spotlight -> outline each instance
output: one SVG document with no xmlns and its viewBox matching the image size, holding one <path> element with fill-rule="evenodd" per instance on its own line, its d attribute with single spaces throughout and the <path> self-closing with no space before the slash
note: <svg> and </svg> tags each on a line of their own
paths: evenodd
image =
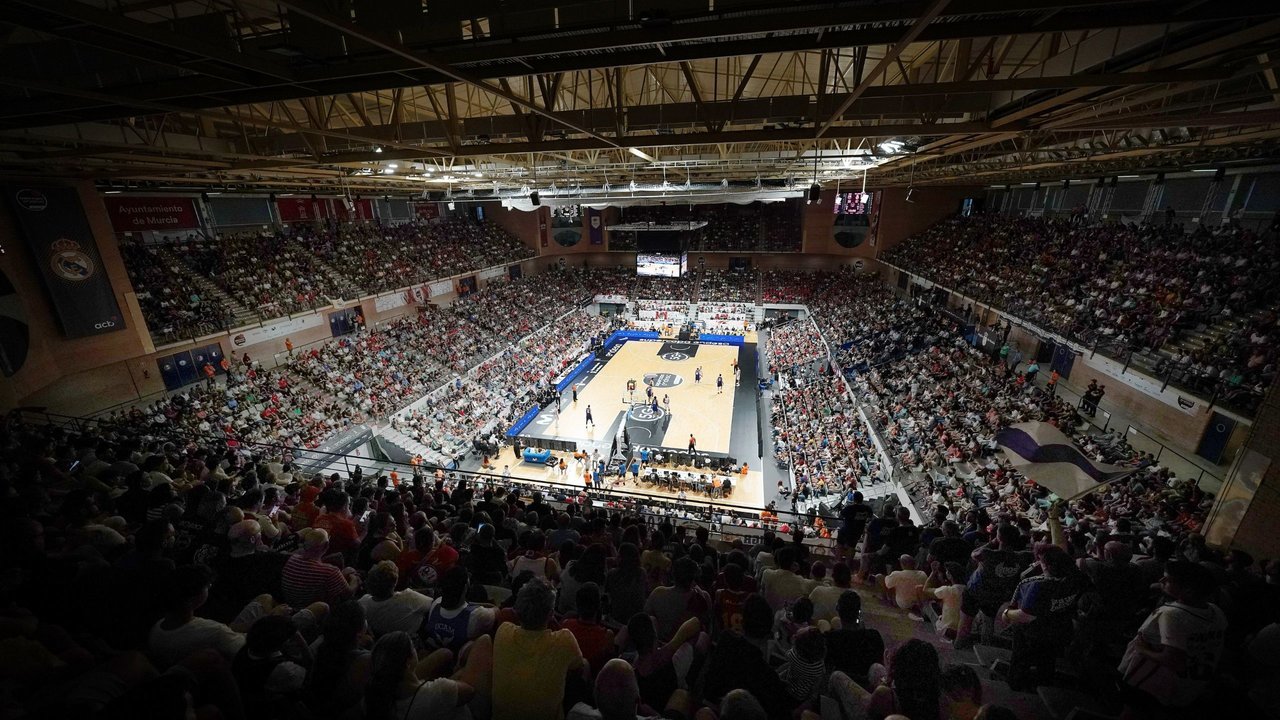
<svg viewBox="0 0 1280 720">
<path fill-rule="evenodd" d="M 820 202 L 821 186 L 817 183 L 815 183 L 810 186 L 808 193 L 808 197 L 807 204 L 813 204 Z"/>
<path fill-rule="evenodd" d="M 533 206 L 540 206 L 540 197 L 538 191 L 534 191 L 530 193 L 529 198 Z"/>
</svg>

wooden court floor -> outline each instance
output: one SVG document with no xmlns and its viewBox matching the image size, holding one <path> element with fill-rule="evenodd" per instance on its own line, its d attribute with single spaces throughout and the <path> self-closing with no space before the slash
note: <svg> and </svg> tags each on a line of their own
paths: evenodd
<svg viewBox="0 0 1280 720">
<path fill-rule="evenodd" d="M 729 454 L 735 396 L 732 362 L 738 357 L 739 347 L 698 344 L 695 353 L 682 352 L 679 341 L 652 342 L 632 340 L 622 344 L 614 355 L 579 390 L 576 404 L 568 390 L 564 391 L 559 416 L 544 409 L 537 420 L 539 434 L 573 441 L 587 454 L 596 449 L 602 457 L 608 454 L 613 438 L 609 431 L 618 414 L 645 400 L 646 376 L 663 386 L 654 388 L 661 407 L 662 395 L 670 396 L 670 421 L 660 441 L 647 441 L 633 433 L 632 443 L 687 449 L 690 433 L 696 438 L 698 451 Z M 514 462 L 508 453 L 501 454 L 496 469 L 508 464 L 513 476 L 529 480 L 582 487 L 582 473 L 569 453 L 556 453 L 565 457 L 569 467 L 564 477 L 557 470 L 522 462 Z M 736 487 L 732 497 L 719 503 L 757 509 L 763 506 L 763 474 L 755 457 L 738 459 L 748 463 L 748 476 L 734 475 Z M 673 498 L 676 493 L 628 484 L 620 489 Z M 627 393 L 627 380 L 634 380 L 637 387 L 633 397 Z M 593 412 L 594 427 L 585 423 L 588 404 Z M 716 378 L 721 373 L 724 378 L 723 392 L 717 393 Z M 702 368 L 702 382 L 694 382 L 697 368 Z M 664 348 L 678 354 L 659 355 Z"/>
<path fill-rule="evenodd" d="M 664 394 L 670 398 L 670 421 L 661 442 L 634 437 L 631 442 L 687 449 L 690 434 L 696 438 L 698 451 L 729 454 L 734 402 L 733 363 L 738 354 L 737 346 L 699 345 L 692 357 L 679 360 L 681 343 L 630 341 L 624 344 L 579 392 L 577 402 L 573 404 L 570 391 L 565 392 L 559 417 L 545 433 L 578 441 L 579 447 L 604 442 L 606 449 L 612 439 L 606 431 L 618 413 L 632 408 L 631 399 L 638 403 L 645 403 L 645 378 L 656 376 L 661 387 L 654 387 L 660 404 Z M 717 393 L 716 374 L 723 374 L 725 380 L 723 392 Z M 592 410 L 595 428 L 586 424 L 586 409 L 589 404 Z M 659 350 L 675 346 L 677 354 L 668 353 L 666 358 L 659 356 Z M 637 386 L 633 397 L 626 390 L 628 380 L 634 380 Z M 702 381 L 695 383 L 695 371 L 702 367 Z"/>
</svg>

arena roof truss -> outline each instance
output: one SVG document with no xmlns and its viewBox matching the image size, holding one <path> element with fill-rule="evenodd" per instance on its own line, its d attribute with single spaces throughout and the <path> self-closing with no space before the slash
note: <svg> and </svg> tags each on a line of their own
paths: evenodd
<svg viewBox="0 0 1280 720">
<path fill-rule="evenodd" d="M 1280 143 L 1280 6 L 1268 3 L 1215 4 L 1148 0 L 958 0 L 823 2 L 737 0 L 569 1 L 436 0 L 11 0 L 0 5 L 4 42 L 0 55 L 0 165 L 7 174 L 90 178 L 137 187 L 194 189 L 228 188 L 397 193 L 466 191 L 478 195 L 545 187 L 621 187 L 636 183 L 831 185 L 868 178 L 878 184 L 932 184 L 1034 180 L 1253 162 L 1275 157 Z"/>
</svg>

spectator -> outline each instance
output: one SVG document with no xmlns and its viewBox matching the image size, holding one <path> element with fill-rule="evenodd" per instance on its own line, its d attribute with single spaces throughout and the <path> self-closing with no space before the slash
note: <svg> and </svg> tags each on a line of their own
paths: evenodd
<svg viewBox="0 0 1280 720">
<path fill-rule="evenodd" d="M 587 666 L 572 633 L 567 630 L 548 631 L 547 624 L 554 607 L 554 590 L 545 579 L 535 577 L 524 584 L 517 597 L 515 606 L 520 625 L 503 624 L 498 629 L 494 643 L 493 660 L 493 716 L 495 720 L 516 719 L 540 719 L 557 720 L 562 717 L 561 703 L 567 673 L 583 670 Z"/>
</svg>

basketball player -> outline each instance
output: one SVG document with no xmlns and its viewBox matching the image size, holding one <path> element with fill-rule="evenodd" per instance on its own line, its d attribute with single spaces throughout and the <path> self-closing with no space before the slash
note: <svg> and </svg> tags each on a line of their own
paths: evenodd
<svg viewBox="0 0 1280 720">
<path fill-rule="evenodd" d="M 717 394 L 723 394 L 723 386 L 724 382 L 722 374 L 718 374 L 716 382 L 717 390 Z"/>
<path fill-rule="evenodd" d="M 595 426 L 590 405 L 587 405 L 585 412 L 585 424 L 590 426 L 594 428 Z"/>
<path fill-rule="evenodd" d="M 576 404 L 578 397 L 578 392 L 579 384 L 576 383 L 572 385 L 572 403 Z"/>
<path fill-rule="evenodd" d="M 695 384 L 700 384 L 702 376 L 702 369 L 699 365 L 695 370 Z"/>
<path fill-rule="evenodd" d="M 734 366 L 734 371 L 735 387 L 740 386 L 741 371 L 736 362 Z"/>
<path fill-rule="evenodd" d="M 669 395 L 664 393 L 662 401 L 663 407 L 669 414 L 670 410 L 670 402 Z"/>
<path fill-rule="evenodd" d="M 689 453 L 692 454 L 696 451 L 696 439 L 692 433 L 689 438 L 688 449 Z"/>
</svg>

